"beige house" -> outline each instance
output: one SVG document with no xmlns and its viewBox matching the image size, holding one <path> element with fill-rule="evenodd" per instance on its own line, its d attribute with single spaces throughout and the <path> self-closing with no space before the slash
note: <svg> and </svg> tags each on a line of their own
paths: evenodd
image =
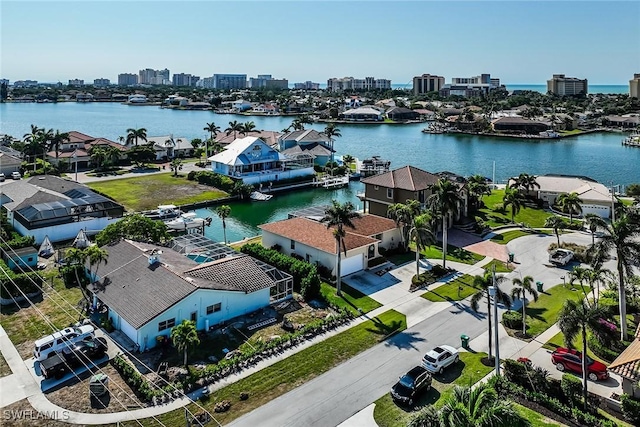
<svg viewBox="0 0 640 427">
<path fill-rule="evenodd" d="M 10 177 L 12 172 L 19 171 L 21 164 L 22 160 L 18 158 L 2 152 L 0 152 L 0 172 L 4 174 L 6 177 Z"/>
<path fill-rule="evenodd" d="M 333 235 L 333 229 L 318 221 L 304 217 L 298 217 L 262 225 L 262 243 L 265 247 L 280 246 L 283 253 L 290 255 L 295 254 L 302 257 L 309 262 L 321 265 L 331 270 L 335 275 L 336 265 L 336 241 Z M 363 215 L 362 217 L 353 219 L 354 229 L 345 226 L 346 235 L 344 239 L 346 254 L 342 252 L 341 269 L 341 276 L 345 276 L 365 269 L 368 265 L 369 261 L 379 257 L 379 248 L 393 248 L 401 241 L 400 231 L 392 220 L 372 215 Z"/>
<path fill-rule="evenodd" d="M 623 392 L 633 397 L 640 398 L 640 326 L 636 331 L 633 341 L 609 366 L 609 370 L 621 376 L 623 380 L 622 385 Z"/>
<path fill-rule="evenodd" d="M 565 193 L 569 194 L 573 192 L 577 193 L 582 202 L 581 204 L 583 216 L 590 213 L 594 213 L 605 219 L 610 217 L 612 204 L 612 196 L 609 190 L 606 186 L 586 177 L 569 176 L 559 175 L 543 175 L 536 177 L 536 182 L 541 186 L 535 189 L 538 198 L 549 205 L 553 205 L 557 197 L 561 194 Z"/>
</svg>

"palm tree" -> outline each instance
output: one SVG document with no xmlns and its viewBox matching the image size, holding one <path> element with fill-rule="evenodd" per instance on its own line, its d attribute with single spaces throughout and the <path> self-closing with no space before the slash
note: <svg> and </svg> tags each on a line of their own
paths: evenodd
<svg viewBox="0 0 640 427">
<path fill-rule="evenodd" d="M 104 158 L 105 165 L 115 165 L 119 162 L 121 153 L 119 149 L 113 146 L 108 146 L 108 145 L 103 147 L 103 149 L 105 153 L 105 160 Z"/>
<path fill-rule="evenodd" d="M 56 165 L 58 162 L 59 153 L 60 149 L 60 145 L 65 142 L 69 142 L 69 133 L 66 132 L 60 133 L 59 130 L 56 130 L 50 141 L 50 145 L 55 151 Z"/>
<path fill-rule="evenodd" d="M 406 252 L 408 244 L 407 239 L 407 231 L 406 227 L 410 225 L 414 217 L 420 214 L 420 207 L 418 202 L 414 200 L 409 200 L 406 204 L 400 203 L 394 204 L 389 206 L 387 212 L 387 216 L 395 222 L 396 226 L 401 232 L 401 244 Z M 415 208 L 417 203 L 417 209 Z"/>
<path fill-rule="evenodd" d="M 427 204 L 434 215 L 442 218 L 442 235 L 443 267 L 446 268 L 447 241 L 448 225 L 448 220 L 450 215 L 458 211 L 458 206 L 461 200 L 457 186 L 452 182 L 445 178 L 440 178 L 435 184 L 431 186 L 431 190 L 432 194 L 427 198 Z"/>
<path fill-rule="evenodd" d="M 329 123 L 325 128 L 323 132 L 321 132 L 329 138 L 329 139 L 331 151 L 331 160 L 333 163 L 334 159 L 334 147 L 333 143 L 335 137 L 340 137 L 341 135 L 340 129 L 337 128 L 334 123 Z"/>
<path fill-rule="evenodd" d="M 521 209 L 525 205 L 525 200 L 519 188 L 512 187 L 508 187 L 505 189 L 505 193 L 503 197 L 503 205 L 505 209 L 510 206 L 511 208 L 511 222 L 514 223 L 515 216 Z"/>
<path fill-rule="evenodd" d="M 504 276 L 495 276 L 495 272 L 486 271 L 483 276 L 475 275 L 473 282 L 473 286 L 479 290 L 472 296 L 470 303 L 472 309 L 477 312 L 479 308 L 479 303 L 482 298 L 486 298 L 487 304 L 487 308 L 488 328 L 489 332 L 488 336 L 489 350 L 489 360 L 493 360 L 492 351 L 492 334 L 493 336 L 492 326 L 491 303 L 492 299 L 489 293 L 489 288 L 493 286 L 496 291 L 494 298 L 497 303 L 501 303 L 510 309 L 511 301 L 509 295 L 500 289 L 499 285 L 507 281 Z"/>
<path fill-rule="evenodd" d="M 573 342 L 578 334 L 581 334 L 583 351 L 582 356 L 583 389 L 584 409 L 587 410 L 588 400 L 587 379 L 589 376 L 593 380 L 597 379 L 593 373 L 588 375 L 587 366 L 588 357 L 586 356 L 588 352 L 587 330 L 597 337 L 602 337 L 606 331 L 602 324 L 602 320 L 605 316 L 604 310 L 596 305 L 590 305 L 587 299 L 584 298 L 579 301 L 571 300 L 566 300 L 558 315 L 558 326 L 563 334 L 565 342 L 568 348 L 573 348 Z M 563 370 L 564 366 L 558 365 L 558 370 Z"/>
<path fill-rule="evenodd" d="M 227 244 L 226 231 L 226 224 L 225 219 L 230 216 L 231 210 L 230 206 L 226 205 L 222 205 L 222 206 L 217 207 L 215 211 L 217 215 L 221 218 L 223 226 L 224 239 L 224 243 Z"/>
<path fill-rule="evenodd" d="M 598 228 L 606 228 L 607 225 L 603 218 L 596 214 L 592 213 L 587 213 L 584 217 L 587 228 L 590 230 L 592 238 L 592 246 L 595 245 L 595 234 Z"/>
<path fill-rule="evenodd" d="M 347 154 L 342 157 L 342 160 L 345 165 L 349 165 L 355 161 L 355 158 L 351 155 Z"/>
<path fill-rule="evenodd" d="M 23 137 L 26 144 L 23 148 L 23 154 L 31 156 L 34 166 L 34 172 L 36 169 L 36 159 L 38 154 L 43 150 L 43 146 L 46 142 L 43 137 L 44 133 L 44 128 L 40 128 L 35 125 L 31 124 L 31 133 L 26 133 Z"/>
<path fill-rule="evenodd" d="M 527 427 L 532 424 L 513 406 L 511 401 L 500 398 L 495 390 L 488 383 L 482 383 L 472 388 L 456 386 L 452 394 L 448 396 L 439 410 L 439 427 Z"/>
<path fill-rule="evenodd" d="M 204 130 L 210 133 L 210 139 L 213 140 L 214 138 L 221 130 L 219 126 L 216 126 L 214 122 L 210 122 L 212 123 L 206 123 L 206 125 L 203 130 Z"/>
<path fill-rule="evenodd" d="M 170 333 L 171 339 L 175 347 L 178 352 L 183 352 L 184 356 L 184 365 L 187 366 L 188 349 L 199 344 L 200 340 L 197 333 L 195 322 L 188 320 L 183 320 L 182 323 L 172 328 Z"/>
<path fill-rule="evenodd" d="M 640 267 L 640 243 L 638 239 L 640 236 L 640 224 L 633 217 L 628 210 L 624 210 L 620 216 L 613 222 L 607 226 L 604 234 L 600 241 L 593 246 L 592 250 L 594 254 L 594 266 L 601 266 L 603 262 L 609 259 L 611 251 L 615 253 L 618 278 L 619 309 L 620 319 L 621 340 L 625 340 L 627 334 L 626 315 L 626 301 L 625 276 L 628 278 L 633 276 L 633 267 Z"/>
<path fill-rule="evenodd" d="M 547 217 L 545 221 L 544 226 L 548 228 L 552 228 L 557 238 L 558 247 L 560 246 L 559 233 L 560 231 L 565 229 L 566 225 L 567 225 L 563 218 L 558 216 L 554 215 L 553 216 Z"/>
<path fill-rule="evenodd" d="M 105 160 L 106 156 L 106 154 L 102 146 L 95 146 L 91 149 L 90 156 L 91 160 L 96 164 L 96 169 L 100 170 Z"/>
<path fill-rule="evenodd" d="M 84 250 L 76 248 L 69 248 L 65 254 L 65 259 L 69 264 L 74 265 L 74 272 L 76 277 L 76 281 L 80 289 L 82 294 L 86 301 L 90 303 L 90 298 L 87 292 L 80 279 L 79 272 L 81 269 L 84 274 L 88 255 Z"/>
<path fill-rule="evenodd" d="M 361 216 L 355 209 L 354 205 L 350 202 L 340 203 L 336 200 L 332 200 L 332 206 L 325 210 L 325 215 L 320 221 L 327 224 L 327 228 L 335 227 L 333 234 L 336 241 L 336 283 L 337 295 L 341 297 L 341 276 L 340 272 L 341 262 L 341 249 L 344 248 L 345 256 L 347 251 L 344 242 L 344 238 L 346 234 L 344 228 L 345 226 L 354 229 L 355 227 L 352 220 Z"/>
<path fill-rule="evenodd" d="M 97 274 L 100 264 L 107 264 L 109 255 L 107 251 L 101 248 L 96 245 L 92 245 L 84 249 L 85 255 L 89 263 L 90 269 L 90 279 L 93 284 L 97 279 Z M 91 271 L 94 266 L 95 270 Z"/>
<path fill-rule="evenodd" d="M 241 124 L 241 128 L 240 133 L 246 135 L 256 129 L 256 126 L 254 122 L 252 121 L 248 121 L 248 122 Z"/>
<path fill-rule="evenodd" d="M 521 173 L 515 180 L 514 187 L 519 188 L 526 192 L 534 190 L 536 188 L 540 188 L 539 182 L 537 184 L 536 176 L 525 173 Z"/>
<path fill-rule="evenodd" d="M 467 184 L 470 196 L 473 201 L 473 205 L 477 209 L 480 205 L 480 198 L 484 195 L 491 195 L 491 189 L 488 184 L 486 178 L 480 175 L 473 175 L 467 179 Z"/>
<path fill-rule="evenodd" d="M 181 159 L 177 158 L 174 158 L 170 163 L 170 167 L 171 171 L 175 174 L 172 176 L 177 177 L 178 175 L 178 171 L 182 169 L 183 163 Z"/>
<path fill-rule="evenodd" d="M 427 248 L 431 245 L 435 243 L 436 239 L 430 225 L 431 218 L 429 214 L 426 213 L 421 215 L 413 217 L 412 225 L 408 233 L 408 237 L 416 246 L 416 275 L 419 276 L 419 260 L 421 251 Z"/>
<path fill-rule="evenodd" d="M 522 303 L 522 319 L 523 327 L 522 331 L 523 337 L 526 336 L 526 294 L 528 293 L 533 297 L 534 301 L 538 301 L 538 293 L 533 287 L 534 279 L 530 276 L 525 276 L 522 280 L 518 278 L 514 278 L 512 281 L 513 287 L 511 293 L 511 299 L 521 299 Z"/>
<path fill-rule="evenodd" d="M 173 150 L 176 146 L 177 144 L 182 142 L 182 139 L 178 138 L 179 139 L 174 139 L 173 135 L 170 135 L 168 139 L 165 140 L 164 144 L 167 149 L 167 157 L 174 157 L 175 155 L 175 151 L 171 151 L 171 156 L 169 156 L 169 150 Z"/>
<path fill-rule="evenodd" d="M 127 131 L 126 141 L 126 145 L 131 145 L 131 143 L 135 143 L 135 146 L 138 146 L 138 141 L 139 139 L 147 143 L 147 130 L 144 128 L 135 129 L 133 128 L 128 128 Z"/>
<path fill-rule="evenodd" d="M 242 131 L 242 124 L 235 120 L 231 122 L 229 122 L 229 127 L 225 129 L 225 132 L 228 137 L 232 132 L 234 136 L 234 140 L 236 139 L 237 135 L 237 133 Z"/>
<path fill-rule="evenodd" d="M 570 223 L 572 223 L 573 216 L 574 212 L 578 214 L 582 213 L 582 207 L 581 205 L 582 201 L 579 196 L 575 191 L 571 193 L 562 193 L 557 197 L 556 201 L 561 208 L 564 213 L 568 212 L 570 215 Z"/>
</svg>

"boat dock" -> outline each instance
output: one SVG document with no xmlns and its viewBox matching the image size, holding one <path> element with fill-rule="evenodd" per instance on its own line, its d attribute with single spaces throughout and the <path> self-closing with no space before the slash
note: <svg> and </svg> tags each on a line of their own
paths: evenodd
<svg viewBox="0 0 640 427">
<path fill-rule="evenodd" d="M 633 134 L 623 139 L 622 144 L 624 146 L 640 147 L 640 134 Z"/>
<path fill-rule="evenodd" d="M 344 187 L 349 185 L 349 174 L 344 176 L 336 177 L 326 176 L 313 182 L 314 187 L 322 187 L 326 189 L 331 189 Z"/>
</svg>

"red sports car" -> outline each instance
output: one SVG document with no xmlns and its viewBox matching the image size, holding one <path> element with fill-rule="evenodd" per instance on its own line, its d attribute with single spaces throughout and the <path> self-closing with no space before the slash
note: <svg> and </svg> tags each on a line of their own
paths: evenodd
<svg viewBox="0 0 640 427">
<path fill-rule="evenodd" d="M 582 374 L 582 353 L 576 350 L 559 347 L 552 354 L 552 361 L 559 371 L 569 371 Z M 609 378 L 609 374 L 606 365 L 592 359 L 587 356 L 587 366 L 588 378 L 593 381 L 601 380 L 605 380 Z"/>
</svg>

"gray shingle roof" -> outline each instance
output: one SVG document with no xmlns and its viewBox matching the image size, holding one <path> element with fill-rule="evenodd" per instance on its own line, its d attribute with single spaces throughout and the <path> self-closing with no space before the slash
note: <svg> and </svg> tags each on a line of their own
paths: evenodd
<svg viewBox="0 0 640 427">
<path fill-rule="evenodd" d="M 362 183 L 389 188 L 393 188 L 414 191 L 418 191 L 425 190 L 438 181 L 439 177 L 436 175 L 411 166 L 404 167 L 388 172 L 363 179 Z"/>
<path fill-rule="evenodd" d="M 207 282 L 198 281 L 199 286 L 211 289 L 234 291 L 238 291 L 249 293 L 274 286 L 274 281 L 263 271 L 252 257 L 245 255 L 227 258 L 223 258 L 207 263 L 205 263 L 184 272 L 186 276 L 198 279 L 202 279 Z"/>
</svg>

